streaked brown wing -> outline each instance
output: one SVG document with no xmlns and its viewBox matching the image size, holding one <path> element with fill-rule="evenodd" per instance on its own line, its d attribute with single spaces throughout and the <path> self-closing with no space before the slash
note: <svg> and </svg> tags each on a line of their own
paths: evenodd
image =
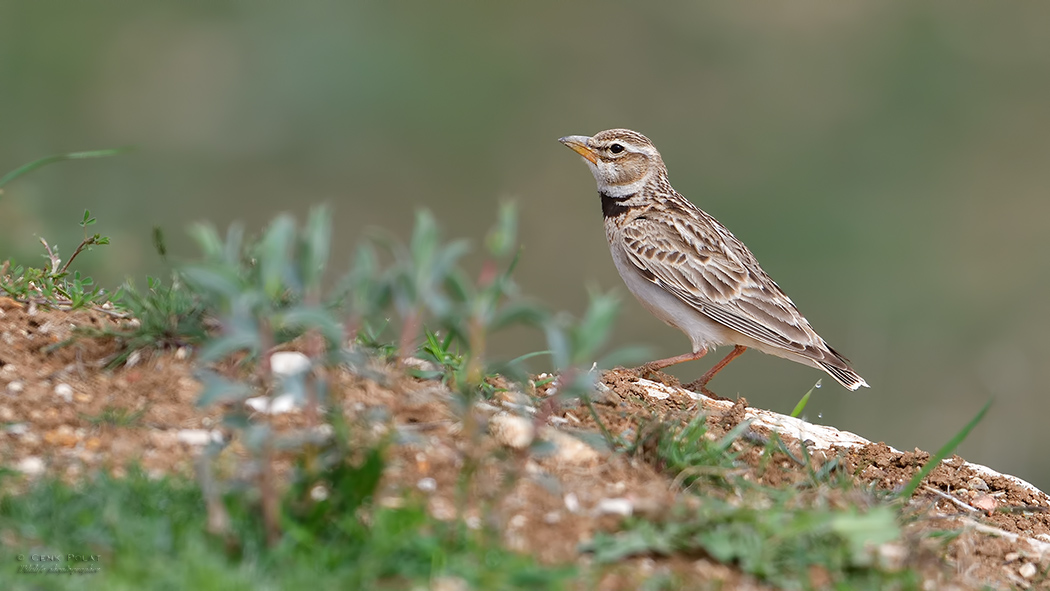
<svg viewBox="0 0 1050 591">
<path fill-rule="evenodd" d="M 753 255 L 722 225 L 702 211 L 691 207 L 690 216 L 672 215 L 658 211 L 650 211 L 628 222 L 622 229 L 628 258 L 643 275 L 711 319 L 758 341 L 819 359 L 826 357 L 824 342 L 812 329 L 790 300 L 759 266 Z"/>
</svg>

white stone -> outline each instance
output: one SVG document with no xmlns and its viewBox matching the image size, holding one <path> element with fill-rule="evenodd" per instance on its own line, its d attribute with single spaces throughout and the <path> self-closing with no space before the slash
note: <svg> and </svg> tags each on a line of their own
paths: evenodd
<svg viewBox="0 0 1050 591">
<path fill-rule="evenodd" d="M 272 398 L 264 396 L 253 397 L 245 400 L 245 404 L 250 408 L 258 412 L 275 415 L 288 413 L 298 410 L 299 406 L 294 395 L 285 393 Z"/>
<path fill-rule="evenodd" d="M 579 512 L 580 508 L 580 504 L 577 495 L 571 492 L 564 495 L 564 503 L 566 508 L 569 512 L 574 514 Z"/>
<path fill-rule="evenodd" d="M 282 351 L 273 353 L 270 357 L 270 364 L 271 370 L 274 374 L 286 376 L 295 375 L 303 372 L 309 369 L 311 364 L 310 359 L 302 353 L 294 351 Z"/>
<path fill-rule="evenodd" d="M 1036 565 L 1032 563 L 1026 563 L 1017 570 L 1020 576 L 1026 579 L 1030 579 L 1034 577 L 1037 571 Z"/>
<path fill-rule="evenodd" d="M 499 412 L 489 420 L 489 429 L 494 439 L 501 444 L 514 449 L 525 449 L 531 444 L 535 437 L 535 430 L 531 421 L 522 417 L 505 412 Z"/>
<path fill-rule="evenodd" d="M 222 438 L 221 432 L 214 430 L 210 431 L 202 429 L 182 429 L 177 432 L 176 437 L 177 441 L 192 446 L 203 446 L 212 441 L 221 442 Z"/>
<path fill-rule="evenodd" d="M 10 394 L 18 394 L 24 391 L 25 387 L 24 382 L 16 380 L 8 383 L 6 387 L 6 391 Z"/>
<path fill-rule="evenodd" d="M 54 393 L 68 403 L 72 402 L 73 388 L 69 385 L 65 383 L 58 383 L 54 388 Z"/>
<path fill-rule="evenodd" d="M 16 469 L 30 476 L 34 476 L 42 473 L 45 469 L 45 465 L 42 459 L 34 456 L 22 458 L 16 467 Z"/>
<path fill-rule="evenodd" d="M 626 516 L 630 516 L 633 512 L 633 504 L 628 498 L 604 498 L 599 501 L 595 508 L 595 512 L 599 515 L 609 514 Z"/>
<path fill-rule="evenodd" d="M 582 464 L 597 461 L 601 456 L 596 450 L 577 438 L 557 430 L 552 427 L 544 427 L 542 434 L 543 438 L 555 445 L 556 450 L 554 454 L 555 459 L 560 462 L 574 464 Z"/>
<path fill-rule="evenodd" d="M 436 490 L 437 486 L 436 480 L 430 477 L 426 477 L 418 480 L 417 486 L 421 491 L 428 492 L 432 492 Z"/>
</svg>

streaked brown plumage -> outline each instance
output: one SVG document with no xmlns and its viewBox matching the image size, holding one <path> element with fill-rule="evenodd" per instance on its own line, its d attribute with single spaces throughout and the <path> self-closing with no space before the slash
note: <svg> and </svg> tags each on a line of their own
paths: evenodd
<svg viewBox="0 0 1050 591">
<path fill-rule="evenodd" d="M 749 347 L 824 370 L 850 391 L 868 385 L 850 366 L 848 361 L 818 336 L 790 299 L 762 269 L 750 250 L 719 222 L 675 191 L 668 181 L 666 167 L 649 138 L 627 129 L 611 129 L 592 136 L 566 136 L 559 141 L 583 156 L 596 179 L 605 221 L 605 228 L 615 264 L 630 291 L 655 316 L 685 333 L 692 340 L 693 353 L 654 361 L 642 366 L 645 373 L 704 356 L 708 349 L 720 345 L 734 344 L 734 350 L 692 385 L 706 390 L 706 383 L 729 362 Z"/>
</svg>

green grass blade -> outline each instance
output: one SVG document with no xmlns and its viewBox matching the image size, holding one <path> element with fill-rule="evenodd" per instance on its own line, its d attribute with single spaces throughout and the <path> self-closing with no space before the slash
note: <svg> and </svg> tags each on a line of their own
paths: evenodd
<svg viewBox="0 0 1050 591">
<path fill-rule="evenodd" d="M 132 147 L 123 147 L 121 148 L 97 150 L 70 153 L 50 156 L 39 159 L 24 165 L 4 175 L 0 180 L 0 189 L 4 186 L 17 178 L 46 165 L 61 161 L 79 159 L 109 157 L 130 151 Z"/>
<path fill-rule="evenodd" d="M 970 422 L 944 445 L 938 451 L 909 482 L 899 494 L 898 498 L 905 499 L 909 498 L 921 483 L 924 478 L 938 466 L 943 459 L 953 452 L 962 441 L 968 436 L 971 431 L 983 418 L 994 400 L 989 400 Z"/>
<path fill-rule="evenodd" d="M 795 406 L 790 415 L 793 418 L 798 418 L 804 410 L 813 392 L 814 388 L 819 387 L 820 381 L 819 379 L 817 383 L 806 393 Z"/>
</svg>

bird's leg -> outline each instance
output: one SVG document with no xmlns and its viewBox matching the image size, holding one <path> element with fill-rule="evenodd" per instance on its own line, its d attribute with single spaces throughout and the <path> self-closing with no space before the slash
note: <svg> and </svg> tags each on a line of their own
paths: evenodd
<svg viewBox="0 0 1050 591">
<path fill-rule="evenodd" d="M 651 374 L 670 366 L 685 362 L 699 359 L 707 353 L 707 348 L 705 347 L 698 351 L 658 360 L 652 361 L 644 364 L 636 370 L 641 378 L 645 378 Z"/>
<path fill-rule="evenodd" d="M 713 397 L 717 397 L 711 392 L 705 386 L 714 376 L 734 359 L 746 351 L 746 347 L 737 344 L 734 349 L 702 376 L 699 379 L 684 386 L 686 389 L 696 391 L 697 387 L 704 394 Z"/>
</svg>

